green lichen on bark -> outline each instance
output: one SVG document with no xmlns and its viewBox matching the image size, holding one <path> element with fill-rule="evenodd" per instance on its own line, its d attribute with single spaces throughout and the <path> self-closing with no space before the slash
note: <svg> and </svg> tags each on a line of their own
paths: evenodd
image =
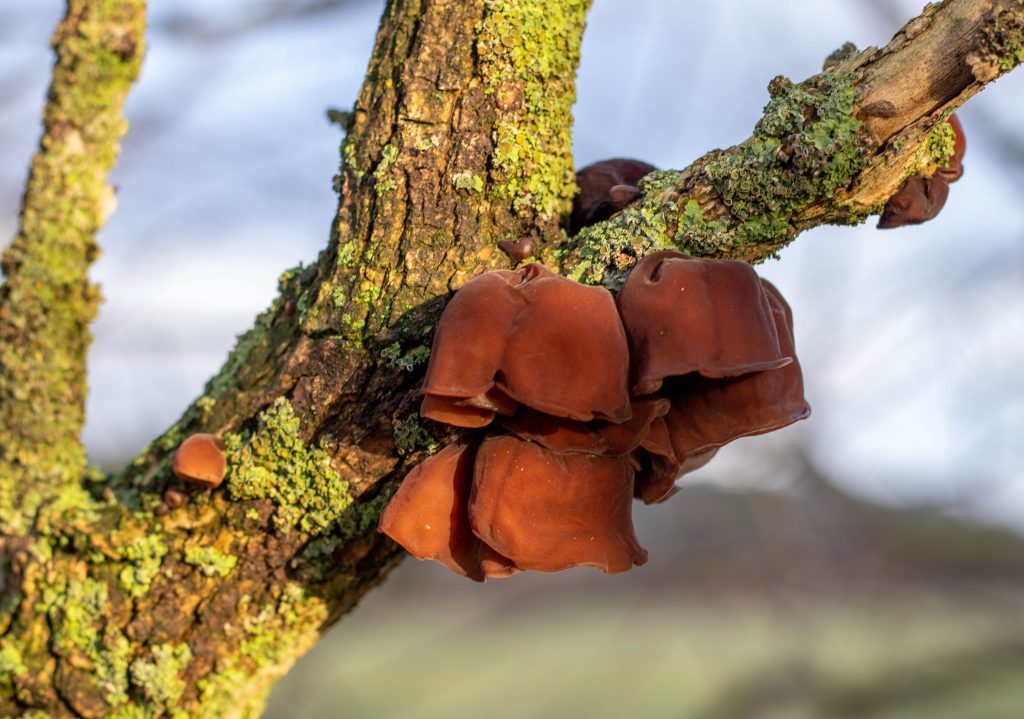
<svg viewBox="0 0 1024 719">
<path fill-rule="evenodd" d="M 857 92 L 852 74 L 825 72 L 799 85 L 779 76 L 768 85 L 771 98 L 751 138 L 730 150 L 710 152 L 684 172 L 664 171 L 652 173 L 641 181 L 642 198 L 608 220 L 582 230 L 555 254 L 565 273 L 576 280 L 617 289 L 636 259 L 658 249 L 675 249 L 695 256 L 730 257 L 759 260 L 769 257 L 791 241 L 802 227 L 802 215 L 813 206 L 830 206 L 837 191 L 848 186 L 866 165 L 872 142 L 854 111 Z M 705 216 L 705 204 L 720 209 L 717 215 Z"/>
<path fill-rule="evenodd" d="M 227 488 L 233 498 L 241 500 L 270 499 L 276 505 L 274 524 L 281 531 L 286 532 L 297 529 L 315 536 L 329 530 L 352 503 L 348 485 L 332 467 L 330 455 L 321 448 L 312 446 L 299 435 L 300 422 L 288 400 L 281 397 L 259 415 L 257 428 L 252 433 L 230 433 L 224 436 L 228 461 Z"/>
<path fill-rule="evenodd" d="M 206 716 L 221 717 L 257 718 L 261 713 L 273 682 L 285 674 L 298 658 L 312 647 L 319 635 L 318 627 L 323 624 L 329 613 L 324 598 L 311 595 L 298 584 L 288 583 L 280 587 L 273 588 L 274 602 L 253 613 L 245 605 L 252 604 L 249 597 L 242 597 L 240 611 L 247 617 L 242 626 L 245 636 L 240 646 L 217 672 L 201 679 L 196 684 L 200 703 Z"/>
<path fill-rule="evenodd" d="M 938 123 L 929 136 L 924 148 L 929 160 L 938 167 L 947 167 L 954 154 L 956 137 L 955 132 L 949 122 L 944 121 Z"/>
<path fill-rule="evenodd" d="M 999 69 L 1004 72 L 1009 71 L 1024 62 L 1024 10 L 1019 7 L 1004 10 L 997 16 L 995 22 L 985 26 L 982 31 L 981 40 L 982 50 L 994 59 Z"/>
<path fill-rule="evenodd" d="M 127 126 L 121 112 L 127 92 L 138 73 L 143 52 L 144 4 L 141 0 L 68 0 L 67 13 L 52 39 L 57 55 L 44 116 L 45 127 L 40 147 L 32 163 L 23 201 L 19 231 L 0 261 L 6 279 L 0 297 L 0 529 L 24 531 L 26 517 L 45 499 L 80 477 L 85 469 L 85 455 L 78 438 L 84 419 L 86 353 L 91 339 L 88 327 L 98 308 L 99 293 L 86 274 L 98 251 L 93 237 L 113 209 L 114 192 L 106 181 Z"/>
<path fill-rule="evenodd" d="M 796 233 L 796 218 L 801 210 L 815 202 L 827 201 L 839 189 L 847 186 L 866 163 L 862 134 L 863 124 L 853 113 L 857 92 L 851 75 L 826 72 L 798 86 L 780 75 L 769 84 L 770 100 L 750 139 L 733 152 L 722 154 L 705 165 L 705 173 L 736 223 L 732 229 L 737 244 L 762 246 L 773 250 L 786 244 Z"/>
<path fill-rule="evenodd" d="M 191 547 L 186 550 L 183 561 L 187 564 L 199 567 L 204 574 L 209 577 L 215 576 L 224 577 L 228 576 L 237 564 L 238 558 L 232 555 L 223 553 L 214 547 Z"/>
<path fill-rule="evenodd" d="M 659 249 L 675 249 L 675 244 L 669 232 L 670 215 L 676 208 L 673 201 L 667 195 L 682 173 L 674 171 L 658 171 L 647 176 L 641 182 L 642 198 L 603 223 L 583 228 L 571 241 L 567 250 L 557 254 L 557 260 L 562 266 L 562 272 L 573 280 L 590 284 L 602 284 L 613 290 L 617 289 L 638 257 Z"/>
<path fill-rule="evenodd" d="M 486 91 L 494 96 L 501 112 L 494 128 L 493 178 L 497 197 L 510 200 L 520 209 L 530 208 L 541 215 L 554 216 L 568 211 L 575 188 L 571 147 L 571 108 L 575 98 L 575 75 L 580 55 L 580 44 L 590 0 L 569 0 L 555 4 L 544 0 L 486 0 L 484 18 L 479 28 L 477 48 L 486 82 Z"/>
</svg>

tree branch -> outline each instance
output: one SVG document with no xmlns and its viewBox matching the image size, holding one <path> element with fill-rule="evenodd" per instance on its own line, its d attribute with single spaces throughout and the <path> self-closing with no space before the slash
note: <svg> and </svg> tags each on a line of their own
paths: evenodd
<svg viewBox="0 0 1024 719">
<path fill-rule="evenodd" d="M 967 15 L 985 20 L 960 26 L 974 49 L 973 80 L 946 99 L 915 100 L 919 119 L 899 105 L 908 125 L 878 134 L 857 93 L 867 87 L 895 104 L 872 68 L 913 61 L 929 30 L 905 29 L 903 46 L 849 58 L 799 86 L 777 79 L 767 112 L 751 139 L 733 149 L 710 153 L 684 172 L 654 175 L 641 202 L 566 244 L 558 223 L 574 191 L 569 138 L 573 85 L 588 0 L 392 0 L 387 6 L 342 154 L 339 207 L 328 247 L 315 265 L 282 274 L 280 296 L 239 341 L 229 360 L 183 417 L 121 473 L 86 496 L 69 491 L 39 508 L 30 534 L 4 538 L 9 565 L 0 588 L 0 660 L 14 668 L 0 679 L 0 715 L 36 708 L 54 716 L 159 715 L 179 710 L 211 717 L 252 715 L 275 679 L 404 555 L 375 529 L 380 510 L 407 470 L 454 437 L 453 430 L 420 419 L 417 392 L 436 319 L 451 290 L 482 271 L 509 265 L 496 243 L 530 236 L 541 254 L 590 281 L 610 281 L 636 257 L 663 244 L 711 255 L 761 259 L 813 224 L 861 219 L 895 188 L 898 176 L 936 163 L 921 150 L 942 113 L 975 92 L 1021 43 L 1020 3 L 952 0 L 925 12 L 934 33 Z M 228 475 L 217 492 L 186 490 L 169 470 L 174 449 L 192 432 L 216 432 L 227 444 Z M 191 491 L 189 504 L 172 510 L 162 499 L 168 489 Z M 939 58 L 944 62 L 967 62 L 958 55 Z"/>
<path fill-rule="evenodd" d="M 928 176 L 948 160 L 949 146 L 943 141 L 944 119 L 987 84 L 1024 62 L 1024 4 L 1019 0 L 948 0 L 930 6 L 898 32 L 886 47 L 838 56 L 823 72 L 796 85 L 781 76 L 769 83 L 770 100 L 752 138 L 727 150 L 712 151 L 681 172 L 663 172 L 651 176 L 643 186 L 644 196 L 619 215 L 585 230 L 547 255 L 575 279 L 615 287 L 636 258 L 654 249 L 675 248 L 696 256 L 724 257 L 756 262 L 774 255 L 804 230 L 823 224 L 856 224 L 879 212 L 908 176 L 920 173 Z"/>
<path fill-rule="evenodd" d="M 144 45 L 144 0 L 68 0 L 67 13 L 52 39 L 57 57 L 44 115 L 45 131 L 32 165 L 23 200 L 18 234 L 3 253 L 1 265 L 6 278 L 0 296 L 0 530 L 20 531 L 43 499 L 56 497 L 63 488 L 77 484 L 85 469 L 85 455 L 78 437 L 84 421 L 86 354 L 91 338 L 88 326 L 99 304 L 99 290 L 88 281 L 87 272 L 98 251 L 94 237 L 115 206 L 114 190 L 106 183 L 127 126 L 121 113 L 125 97 L 139 71 Z"/>
</svg>

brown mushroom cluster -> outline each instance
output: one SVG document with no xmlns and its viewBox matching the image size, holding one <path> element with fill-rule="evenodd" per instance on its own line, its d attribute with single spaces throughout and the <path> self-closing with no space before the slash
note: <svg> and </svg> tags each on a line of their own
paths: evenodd
<svg viewBox="0 0 1024 719">
<path fill-rule="evenodd" d="M 964 174 L 962 161 L 966 148 L 966 140 L 962 126 L 957 116 L 953 114 L 947 119 L 955 135 L 953 154 L 947 166 L 938 170 L 929 177 L 918 175 L 912 176 L 905 181 L 896 194 L 891 197 L 883 209 L 878 225 L 879 229 L 890 229 L 912 224 L 919 224 L 932 219 L 941 211 L 947 200 L 950 184 L 958 180 Z"/>
<path fill-rule="evenodd" d="M 777 291 L 743 262 L 693 259 L 676 252 L 655 252 L 637 263 L 616 298 L 606 289 L 578 284 L 534 263 L 514 271 L 489 272 L 470 281 L 451 299 L 439 323 L 425 380 L 421 414 L 429 419 L 475 430 L 418 465 L 406 477 L 381 518 L 380 529 L 420 559 L 433 559 L 474 580 L 508 576 L 520 570 L 555 571 L 575 566 L 593 566 L 609 573 L 625 571 L 647 560 L 632 528 L 631 499 L 658 503 L 674 493 L 676 478 L 707 463 L 719 448 L 737 438 L 767 432 L 790 424 L 809 415 L 793 344 L 791 311 Z"/>
</svg>

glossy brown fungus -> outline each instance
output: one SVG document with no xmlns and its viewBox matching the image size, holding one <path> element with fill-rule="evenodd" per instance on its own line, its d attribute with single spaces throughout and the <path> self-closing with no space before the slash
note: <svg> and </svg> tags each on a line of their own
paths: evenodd
<svg viewBox="0 0 1024 719">
<path fill-rule="evenodd" d="M 647 555 L 636 539 L 631 517 L 634 471 L 628 460 L 581 453 L 556 453 L 512 435 L 486 438 L 478 452 L 468 513 L 474 534 L 501 554 L 510 558 L 518 568 L 542 571 L 556 571 L 575 566 L 594 566 L 607 573 L 623 572 L 646 561 Z"/>
<path fill-rule="evenodd" d="M 480 581 L 488 577 L 507 576 L 515 571 L 511 562 L 485 545 L 472 533 L 467 513 L 476 447 L 464 444 L 455 444 L 447 447 L 418 465 L 408 474 L 381 516 L 380 530 L 400 544 L 418 559 L 432 559 L 467 577 Z"/>
<path fill-rule="evenodd" d="M 962 126 L 954 113 L 947 120 L 954 133 L 953 153 L 946 167 L 938 169 L 931 177 L 916 175 L 907 179 L 885 205 L 877 226 L 881 229 L 891 229 L 907 225 L 920 224 L 932 219 L 942 210 L 948 198 L 949 184 L 958 180 L 963 174 L 963 158 L 966 148 L 966 141 Z"/>
<path fill-rule="evenodd" d="M 677 491 L 676 479 L 710 462 L 720 447 L 737 438 L 782 427 L 809 414 L 793 343 L 791 311 L 776 289 L 740 262 L 693 259 L 676 252 L 656 252 L 638 262 L 615 301 L 607 289 L 579 285 L 533 263 L 518 270 L 488 273 L 467 283 L 453 298 L 440 319 L 426 375 L 421 415 L 468 429 L 491 427 L 486 438 L 474 431 L 411 470 L 385 511 L 379 528 L 420 559 L 434 559 L 475 580 L 506 576 L 521 570 L 554 571 L 576 566 L 594 566 L 606 572 L 620 572 L 647 561 L 632 526 L 631 498 L 660 503 Z"/>
<path fill-rule="evenodd" d="M 215 489 L 221 482 L 226 471 L 225 444 L 217 437 L 210 434 L 196 433 L 184 440 L 175 452 L 172 462 L 172 471 L 180 479 L 197 483 Z"/>
<path fill-rule="evenodd" d="M 591 164 L 577 171 L 576 180 L 580 190 L 574 200 L 568 226 L 570 236 L 575 235 L 582 228 L 606 219 L 640 196 L 637 185 L 642 178 L 658 168 L 644 162 L 630 159 L 610 159 Z"/>
<path fill-rule="evenodd" d="M 448 304 L 439 323 L 424 384 L 425 402 L 420 412 L 428 418 L 468 427 L 480 427 L 497 413 L 510 414 L 516 402 L 555 416 L 586 422 L 596 418 L 620 422 L 630 418 L 630 405 L 625 376 L 629 361 L 625 336 L 611 296 L 605 289 L 577 284 L 535 263 L 518 270 L 487 273 L 467 283 Z"/>
<path fill-rule="evenodd" d="M 656 392 L 666 377 L 697 373 L 710 378 L 728 377 L 781 367 L 793 361 L 780 352 L 777 332 L 770 305 L 757 275 L 748 264 L 737 261 L 693 259 L 674 251 L 660 251 L 649 255 L 637 263 L 620 291 L 617 301 L 629 342 L 633 394 L 638 395 Z"/>
</svg>

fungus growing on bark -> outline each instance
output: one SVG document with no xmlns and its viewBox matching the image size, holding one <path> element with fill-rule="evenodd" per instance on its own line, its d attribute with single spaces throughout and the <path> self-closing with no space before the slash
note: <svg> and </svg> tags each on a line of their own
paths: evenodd
<svg viewBox="0 0 1024 719">
<path fill-rule="evenodd" d="M 487 438 L 478 450 L 469 513 L 473 533 L 498 552 L 510 558 L 518 568 L 545 571 L 556 571 L 575 566 L 594 566 L 608 573 L 622 572 L 646 561 L 647 555 L 635 538 L 631 517 L 634 471 L 627 459 L 600 456 L 587 453 L 558 453 L 509 435 Z"/>
<path fill-rule="evenodd" d="M 791 312 L 776 290 L 741 262 L 696 259 L 668 251 L 652 253 L 636 264 L 615 301 L 607 289 L 579 285 L 535 264 L 516 271 L 491 272 L 469 281 L 453 298 L 440 319 L 426 375 L 421 415 L 471 430 L 492 425 L 486 438 L 472 432 L 411 470 L 383 515 L 379 528 L 421 559 L 435 559 L 472 579 L 506 576 L 520 570 L 556 571 L 574 566 L 594 566 L 606 572 L 620 572 L 647 561 L 632 529 L 631 498 L 657 503 L 676 493 L 675 479 L 706 464 L 723 445 L 739 437 L 766 432 L 805 417 L 809 413 L 793 348 Z"/>
<path fill-rule="evenodd" d="M 954 134 L 953 152 L 947 166 L 939 169 L 930 177 L 916 175 L 907 179 L 885 205 L 878 224 L 879 229 L 890 229 L 913 224 L 919 224 L 934 218 L 943 208 L 948 197 L 950 183 L 957 181 L 963 175 L 963 165 L 962 161 L 966 148 L 966 141 L 962 126 L 954 113 L 947 120 Z"/>
<path fill-rule="evenodd" d="M 226 469 L 226 459 L 224 454 L 225 444 L 217 437 L 210 434 L 197 433 L 190 436 L 181 443 L 174 455 L 172 462 L 172 471 L 180 479 L 197 483 L 214 489 L 221 483 Z"/>
<path fill-rule="evenodd" d="M 519 270 L 491 272 L 467 282 L 447 306 L 437 327 L 424 386 L 425 399 L 420 414 L 435 420 L 466 427 L 484 426 L 497 414 L 511 414 L 519 403 L 552 415 L 583 421 L 605 419 L 620 422 L 630 418 L 630 406 L 625 377 L 628 359 L 625 336 L 611 296 L 605 289 L 585 286 L 559 276 L 539 264 L 531 264 Z M 551 363 L 552 356 L 562 358 L 560 363 Z"/>
<path fill-rule="evenodd" d="M 617 301 L 629 342 L 633 395 L 643 395 L 657 391 L 666 377 L 696 373 L 709 378 L 731 377 L 758 371 L 775 369 L 790 363 L 792 359 L 781 354 L 775 323 L 766 294 L 753 268 L 740 261 L 694 259 L 673 251 L 653 252 L 636 264 L 620 291 Z"/>
<path fill-rule="evenodd" d="M 483 543 L 471 531 L 467 512 L 476 451 L 475 445 L 453 444 L 418 465 L 409 473 L 381 516 L 380 529 L 419 559 L 433 559 L 459 573 L 478 581 L 488 577 L 507 576 L 517 571 L 510 561 Z"/>
<path fill-rule="evenodd" d="M 640 192 L 637 185 L 642 178 L 658 168 L 644 162 L 630 159 L 610 159 L 591 164 L 577 171 L 576 180 L 580 190 L 574 199 L 568 226 L 570 236 L 575 235 L 582 228 L 606 219 L 640 196 Z"/>
</svg>

